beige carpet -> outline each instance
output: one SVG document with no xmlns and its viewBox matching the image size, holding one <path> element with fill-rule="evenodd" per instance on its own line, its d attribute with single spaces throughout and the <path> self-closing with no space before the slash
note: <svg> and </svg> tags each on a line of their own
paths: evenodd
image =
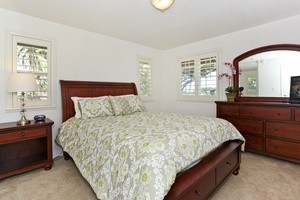
<svg viewBox="0 0 300 200">
<path fill-rule="evenodd" d="M 294 200 L 300 199 L 300 164 L 291 163 L 259 155 L 247 153 L 242 153 L 242 164 L 239 176 L 231 176 L 228 180 L 211 198 L 213 200 Z M 0 199 L 3 200 L 96 200 L 96 196 L 86 181 L 82 178 L 72 160 L 66 161 L 61 157 L 57 157 L 54 161 L 54 166 L 50 171 L 46 171 L 39 169 L 12 177 L 0 180 Z"/>
</svg>

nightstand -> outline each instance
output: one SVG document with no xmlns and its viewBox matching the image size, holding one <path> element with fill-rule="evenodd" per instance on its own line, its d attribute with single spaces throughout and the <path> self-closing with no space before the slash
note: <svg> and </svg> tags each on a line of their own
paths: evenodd
<svg viewBox="0 0 300 200">
<path fill-rule="evenodd" d="M 52 153 L 52 126 L 54 122 L 48 118 L 43 121 L 37 121 L 31 120 L 31 123 L 24 126 L 16 125 L 16 122 L 4 123 L 0 123 L 0 179 L 38 168 L 44 167 L 45 170 L 51 170 L 53 162 Z"/>
</svg>

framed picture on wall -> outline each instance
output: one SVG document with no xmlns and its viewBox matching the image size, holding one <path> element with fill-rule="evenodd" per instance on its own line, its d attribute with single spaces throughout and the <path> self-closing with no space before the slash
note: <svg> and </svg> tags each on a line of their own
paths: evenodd
<svg viewBox="0 0 300 200">
<path fill-rule="evenodd" d="M 300 103 L 300 76 L 293 76 L 292 78 L 291 76 L 290 91 L 290 97 L 289 102 L 292 103 Z"/>
</svg>

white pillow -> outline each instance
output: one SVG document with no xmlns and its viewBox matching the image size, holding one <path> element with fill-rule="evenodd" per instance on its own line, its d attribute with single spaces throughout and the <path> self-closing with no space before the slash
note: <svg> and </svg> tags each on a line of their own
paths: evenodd
<svg viewBox="0 0 300 200">
<path fill-rule="evenodd" d="M 92 98 L 90 97 L 71 97 L 72 100 L 74 104 L 75 116 L 77 118 L 81 118 L 81 112 L 79 106 L 78 100 L 80 99 L 87 98 Z"/>
</svg>

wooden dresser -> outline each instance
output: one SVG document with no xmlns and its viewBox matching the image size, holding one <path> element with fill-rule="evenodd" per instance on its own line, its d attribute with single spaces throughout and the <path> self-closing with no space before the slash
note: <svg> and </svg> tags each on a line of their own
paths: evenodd
<svg viewBox="0 0 300 200">
<path fill-rule="evenodd" d="M 300 104 L 260 102 L 233 102 L 217 101 L 217 117 L 225 119 L 232 123 L 241 133 L 246 140 L 245 149 L 247 151 L 265 155 L 290 161 L 300 163 Z"/>
</svg>

